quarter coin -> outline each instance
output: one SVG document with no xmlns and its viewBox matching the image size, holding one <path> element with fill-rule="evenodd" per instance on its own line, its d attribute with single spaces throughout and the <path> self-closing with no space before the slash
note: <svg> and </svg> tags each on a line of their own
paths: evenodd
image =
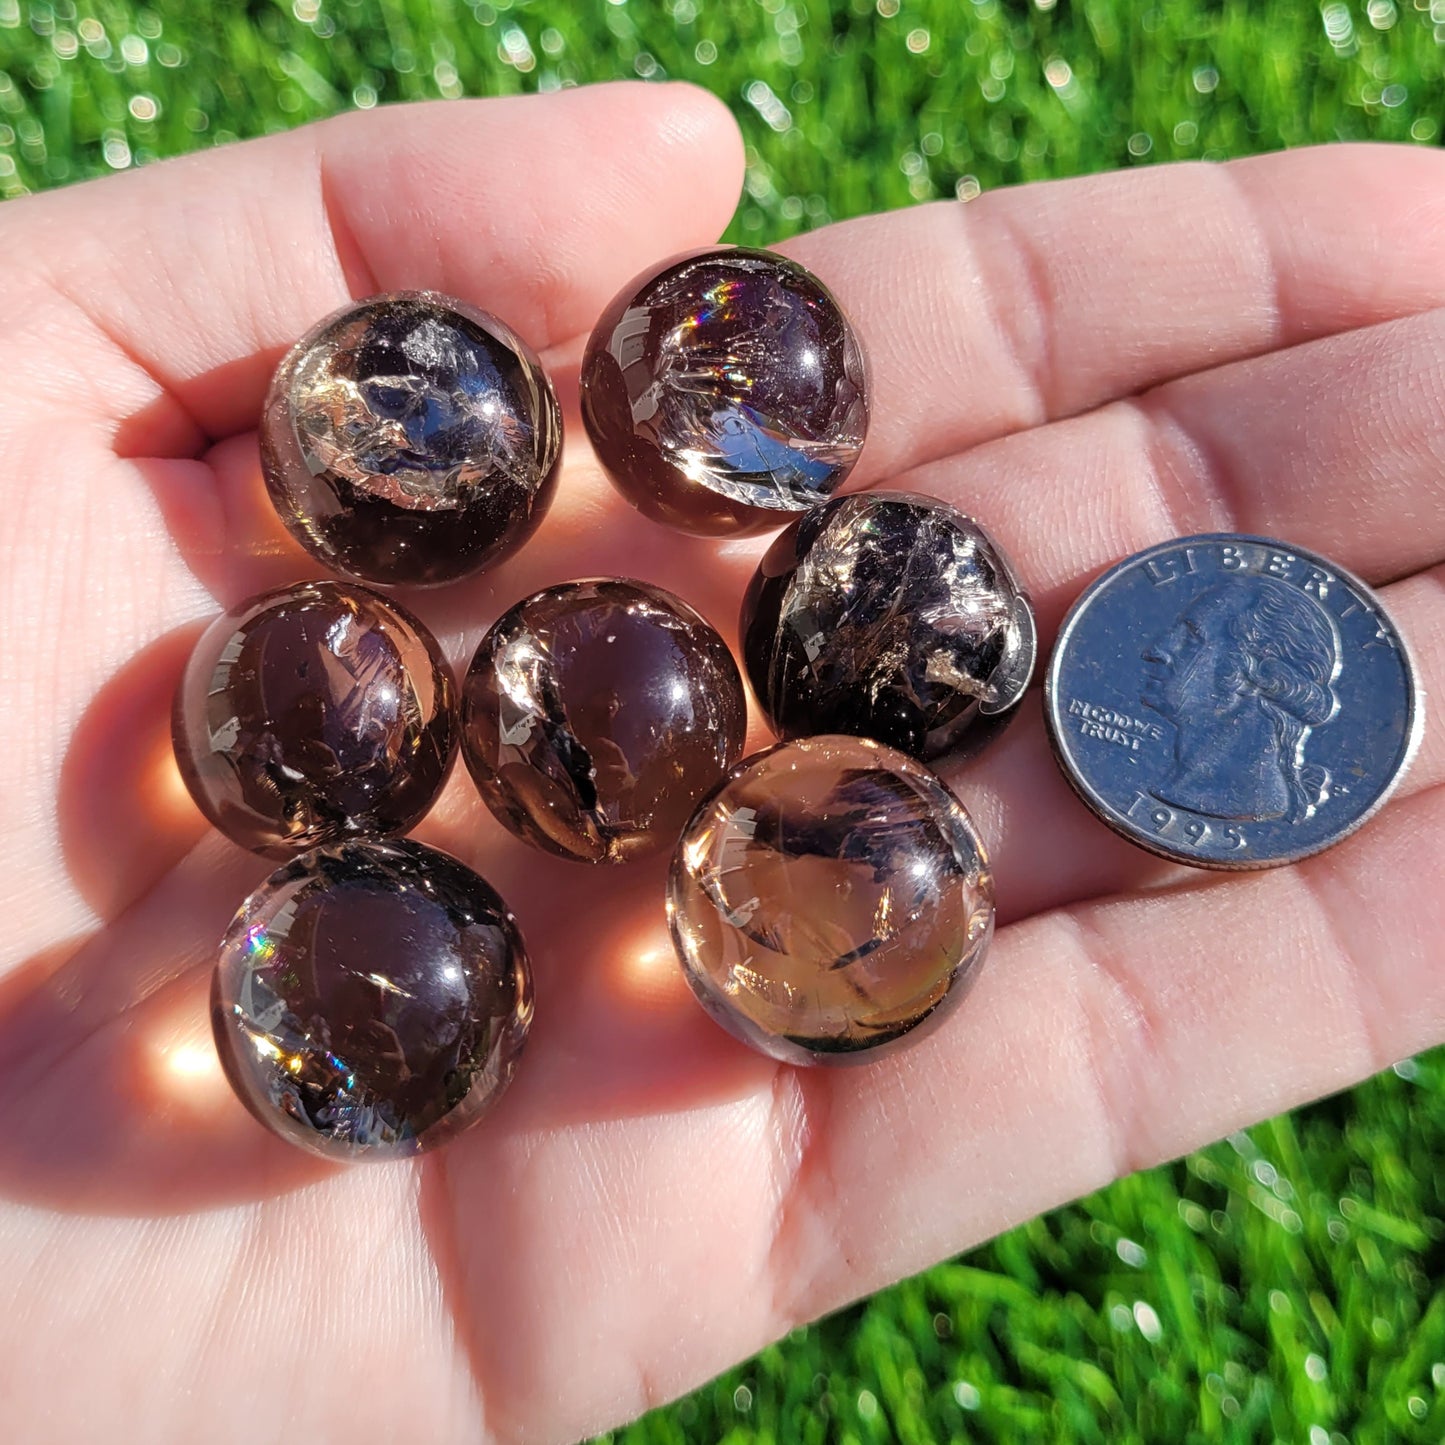
<svg viewBox="0 0 1445 1445">
<path fill-rule="evenodd" d="M 1424 705 L 1408 646 L 1373 591 L 1345 569 L 1299 546 L 1252 535 L 1204 534 L 1155 545 L 1118 563 L 1084 590 L 1064 621 L 1045 681 L 1045 713 L 1056 758 L 1080 798 L 1110 827 L 1139 846 L 1185 865 L 1220 869 L 1262 868 L 1295 862 L 1340 842 L 1379 810 L 1401 779 L 1420 740 Z"/>
</svg>

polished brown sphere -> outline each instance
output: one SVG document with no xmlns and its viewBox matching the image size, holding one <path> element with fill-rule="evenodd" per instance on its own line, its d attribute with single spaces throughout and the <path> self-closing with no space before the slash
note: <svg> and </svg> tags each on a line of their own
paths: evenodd
<svg viewBox="0 0 1445 1445">
<path fill-rule="evenodd" d="M 398 1157 L 436 1146 L 479 1119 L 511 1079 L 533 1012 L 529 962 L 513 916 L 489 884 L 453 857 L 411 841 L 346 843 L 300 855 L 278 870 L 242 904 L 222 943 L 212 988 L 212 1027 L 224 1071 L 242 1101 L 261 1122 L 294 1145 L 336 1160 Z"/>
<path fill-rule="evenodd" d="M 675 258 L 631 281 L 602 314 L 588 343 L 581 372 L 583 418 L 599 460 L 623 495 L 647 516 L 683 530 L 704 535 L 738 535 L 775 529 L 830 496 L 841 485 L 862 451 L 868 417 L 864 355 L 850 323 L 825 285 L 799 264 L 766 250 L 724 247 Z"/>
<path fill-rule="evenodd" d="M 347 305 L 305 334 L 281 362 L 264 403 L 260 427 L 262 465 L 269 493 L 285 526 L 310 553 L 331 569 L 363 581 L 424 586 L 451 582 L 495 563 L 517 549 L 533 532 L 551 503 L 560 456 L 560 407 L 537 356 L 503 321 L 461 301 L 431 292 L 396 292 Z"/>
<path fill-rule="evenodd" d="M 744 662 L 753 689 L 775 733 L 786 739 L 836 732 L 871 737 L 926 761 L 979 751 L 1014 716 L 1032 677 L 1037 645 L 1032 607 L 1001 548 L 976 521 L 936 498 L 897 492 L 874 492 L 835 499 L 801 517 L 778 537 L 761 560 L 744 599 L 740 630 Z"/>
<path fill-rule="evenodd" d="M 191 795 L 212 825 L 242 846 L 277 858 L 351 836 L 378 836 L 406 832 L 429 810 L 447 775 L 455 751 L 454 684 L 434 637 L 416 618 L 389 598 L 353 582 L 313 581 L 280 588 L 239 604 L 216 619 L 197 641 L 175 696 L 171 726 L 176 760 Z"/>
<path fill-rule="evenodd" d="M 551 586 L 511 608 L 482 639 L 463 686 L 463 754 L 485 802 L 502 823 L 517 836 L 557 856 L 588 862 L 622 862 L 671 846 L 694 805 L 740 755 L 747 725 L 742 679 L 723 640 L 690 606 L 659 588 L 633 581 L 594 579 Z"/>
<path fill-rule="evenodd" d="M 700 805 L 679 840 L 669 878 L 668 913 L 673 939 L 688 982 L 708 1012 L 734 1035 L 768 1055 L 793 1063 L 837 1063 L 866 1057 L 921 1034 L 957 1002 L 984 956 L 994 926 L 993 885 L 986 854 L 967 812 L 936 777 L 908 756 L 869 740 L 833 736 L 786 743 L 744 761 Z"/>
</svg>

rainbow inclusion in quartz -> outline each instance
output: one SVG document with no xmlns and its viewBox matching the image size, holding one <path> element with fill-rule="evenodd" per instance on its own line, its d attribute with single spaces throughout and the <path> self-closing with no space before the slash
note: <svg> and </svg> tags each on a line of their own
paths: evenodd
<svg viewBox="0 0 1445 1445">
<path fill-rule="evenodd" d="M 236 1093 L 262 1123 L 293 1144 L 329 1158 L 394 1157 L 432 1148 L 476 1121 L 507 1087 L 531 1021 L 532 995 L 529 962 L 514 920 L 499 896 L 477 874 L 449 855 L 410 841 L 345 843 L 299 856 L 276 872 L 243 903 L 223 941 L 213 982 L 212 1022 L 221 1062 Z"/>
</svg>

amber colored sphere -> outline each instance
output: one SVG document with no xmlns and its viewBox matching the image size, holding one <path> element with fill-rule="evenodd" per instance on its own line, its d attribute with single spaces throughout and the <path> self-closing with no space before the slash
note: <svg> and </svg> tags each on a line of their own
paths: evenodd
<svg viewBox="0 0 1445 1445">
<path fill-rule="evenodd" d="M 600 462 L 624 496 L 648 517 L 685 531 L 706 535 L 741 535 L 775 529 L 828 497 L 842 484 L 862 450 L 869 417 L 864 355 L 852 326 L 827 288 L 801 265 L 766 250 L 722 248 L 676 257 L 633 280 L 607 307 L 589 339 L 581 371 L 582 417 Z"/>
<path fill-rule="evenodd" d="M 993 886 L 986 853 L 967 812 L 936 777 L 909 757 L 870 740 L 832 735 L 782 744 L 741 762 L 699 807 L 681 836 L 671 867 L 667 907 L 673 940 L 689 984 L 708 1012 L 731 1033 L 765 1054 L 792 1063 L 838 1063 L 869 1057 L 921 1034 L 957 1002 L 985 954 L 994 923 Z"/>
<path fill-rule="evenodd" d="M 265 399 L 260 426 L 261 458 L 267 489 L 284 524 L 301 545 L 330 569 L 364 581 L 421 587 L 451 582 L 494 564 L 517 549 L 535 530 L 553 498 L 560 455 L 562 424 L 556 396 L 536 354 L 504 322 L 462 301 L 425 291 L 382 294 L 348 306 L 315 325 L 283 358 Z"/>
<path fill-rule="evenodd" d="M 293 1144 L 331 1159 L 387 1158 L 414 1154 L 443 1142 L 477 1120 L 510 1082 L 534 1010 L 529 962 L 513 916 L 485 880 L 449 855 L 410 841 L 354 841 L 299 855 L 273 874 L 241 905 L 222 943 L 212 987 L 212 1025 L 221 1061 L 234 1091 L 262 1123 Z"/>
<path fill-rule="evenodd" d="M 218 617 L 198 639 L 174 696 L 172 740 L 181 775 L 199 808 L 216 828 L 243 847 L 277 858 L 353 836 L 381 836 L 408 831 L 428 811 L 446 779 L 456 748 L 454 685 L 437 643 L 422 623 L 389 598 L 351 582 L 313 581 L 276 589 L 242 603 Z"/>
<path fill-rule="evenodd" d="M 877 492 L 834 499 L 797 520 L 775 540 L 759 564 L 743 602 L 740 630 L 744 662 L 751 684 L 774 731 L 785 740 L 833 732 L 867 736 L 925 760 L 977 752 L 1015 715 L 1033 674 L 1037 645 L 1032 606 L 1002 549 L 976 521 L 936 498 L 897 492 Z"/>
<path fill-rule="evenodd" d="M 746 732 L 746 705 L 740 674 L 724 641 L 696 611 L 663 589 L 627 580 L 588 580 L 551 586 L 512 607 L 482 639 L 463 686 L 463 754 L 487 807 L 517 836 L 555 855 L 584 862 L 623 862 L 672 846 L 694 806 L 740 756 Z"/>
</svg>

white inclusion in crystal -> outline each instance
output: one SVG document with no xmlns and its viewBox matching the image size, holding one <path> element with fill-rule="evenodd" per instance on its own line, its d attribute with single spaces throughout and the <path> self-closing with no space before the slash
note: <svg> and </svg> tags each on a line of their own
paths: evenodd
<svg viewBox="0 0 1445 1445">
<path fill-rule="evenodd" d="M 504 693 L 499 718 L 499 738 L 504 746 L 519 747 L 525 744 L 529 738 L 535 722 L 535 713 L 519 709 Z"/>
<path fill-rule="evenodd" d="M 395 1143 L 401 1138 L 401 1132 L 379 1110 L 368 1094 L 362 1091 L 339 1090 L 331 1102 L 332 1126 L 325 1131 L 333 1138 L 363 1146 Z"/>
<path fill-rule="evenodd" d="M 282 903 L 267 925 L 267 931 L 274 941 L 287 939 L 301 903 L 299 891 Z"/>
<path fill-rule="evenodd" d="M 892 929 L 893 896 L 891 889 L 885 886 L 882 891 L 876 907 L 873 922 L 873 935 L 875 940 L 886 940 L 891 937 Z"/>
<path fill-rule="evenodd" d="M 717 408 L 702 424 L 709 447 L 672 444 L 669 449 L 675 465 L 693 480 L 709 486 L 726 498 L 746 504 L 785 510 L 805 510 L 817 504 L 819 493 L 838 468 L 852 458 L 856 445 L 840 445 L 787 434 L 774 423 L 768 424 L 750 408 L 739 405 Z"/>
<path fill-rule="evenodd" d="M 286 1002 L 269 987 L 258 971 L 248 969 L 241 977 L 238 1002 L 244 1018 L 256 1029 L 267 1034 L 272 1034 L 276 1032 L 287 1012 Z"/>
<path fill-rule="evenodd" d="M 525 633 L 506 644 L 496 662 L 495 667 L 499 696 L 499 738 L 504 746 L 519 747 L 526 743 L 538 718 L 533 700 L 540 690 L 539 681 L 548 660 L 531 633 Z"/>
<path fill-rule="evenodd" d="M 726 987 L 729 994 L 745 991 L 755 997 L 773 1005 L 791 1008 L 799 1001 L 800 993 L 790 982 L 753 967 L 752 955 L 733 965 L 727 976 Z"/>
<path fill-rule="evenodd" d="M 647 366 L 646 353 L 653 308 L 644 306 L 632 306 L 624 312 L 611 336 L 608 348 L 625 375 L 630 368 L 638 365 Z M 631 404 L 633 423 L 649 421 L 656 413 L 659 401 L 659 389 L 656 381 L 650 381 L 634 394 Z"/>
<path fill-rule="evenodd" d="M 760 906 L 760 901 L 756 896 L 735 906 L 722 904 L 720 910 L 726 922 L 731 926 L 741 928 L 748 924 Z M 719 890 L 717 897 L 721 904 L 722 895 Z"/>
<path fill-rule="evenodd" d="M 218 729 L 209 732 L 208 737 L 210 749 L 215 752 L 228 752 L 235 748 L 239 735 L 241 725 L 238 717 L 233 716 Z"/>
<path fill-rule="evenodd" d="M 252 1031 L 243 1020 L 241 1026 L 245 1035 L 249 1040 L 258 1058 L 272 1060 L 280 1057 L 281 1050 L 265 1034 Z M 232 1012 L 240 1012 L 234 1008 Z"/>
<path fill-rule="evenodd" d="M 376 973 L 365 974 L 365 978 L 383 992 L 397 995 L 407 998 L 414 998 L 415 995 L 401 987 L 386 976 Z"/>
<path fill-rule="evenodd" d="M 236 633 L 229 638 L 218 657 L 209 685 L 208 695 L 214 696 L 226 690 L 229 686 L 231 672 L 244 647 L 246 639 L 241 633 Z"/>
</svg>

